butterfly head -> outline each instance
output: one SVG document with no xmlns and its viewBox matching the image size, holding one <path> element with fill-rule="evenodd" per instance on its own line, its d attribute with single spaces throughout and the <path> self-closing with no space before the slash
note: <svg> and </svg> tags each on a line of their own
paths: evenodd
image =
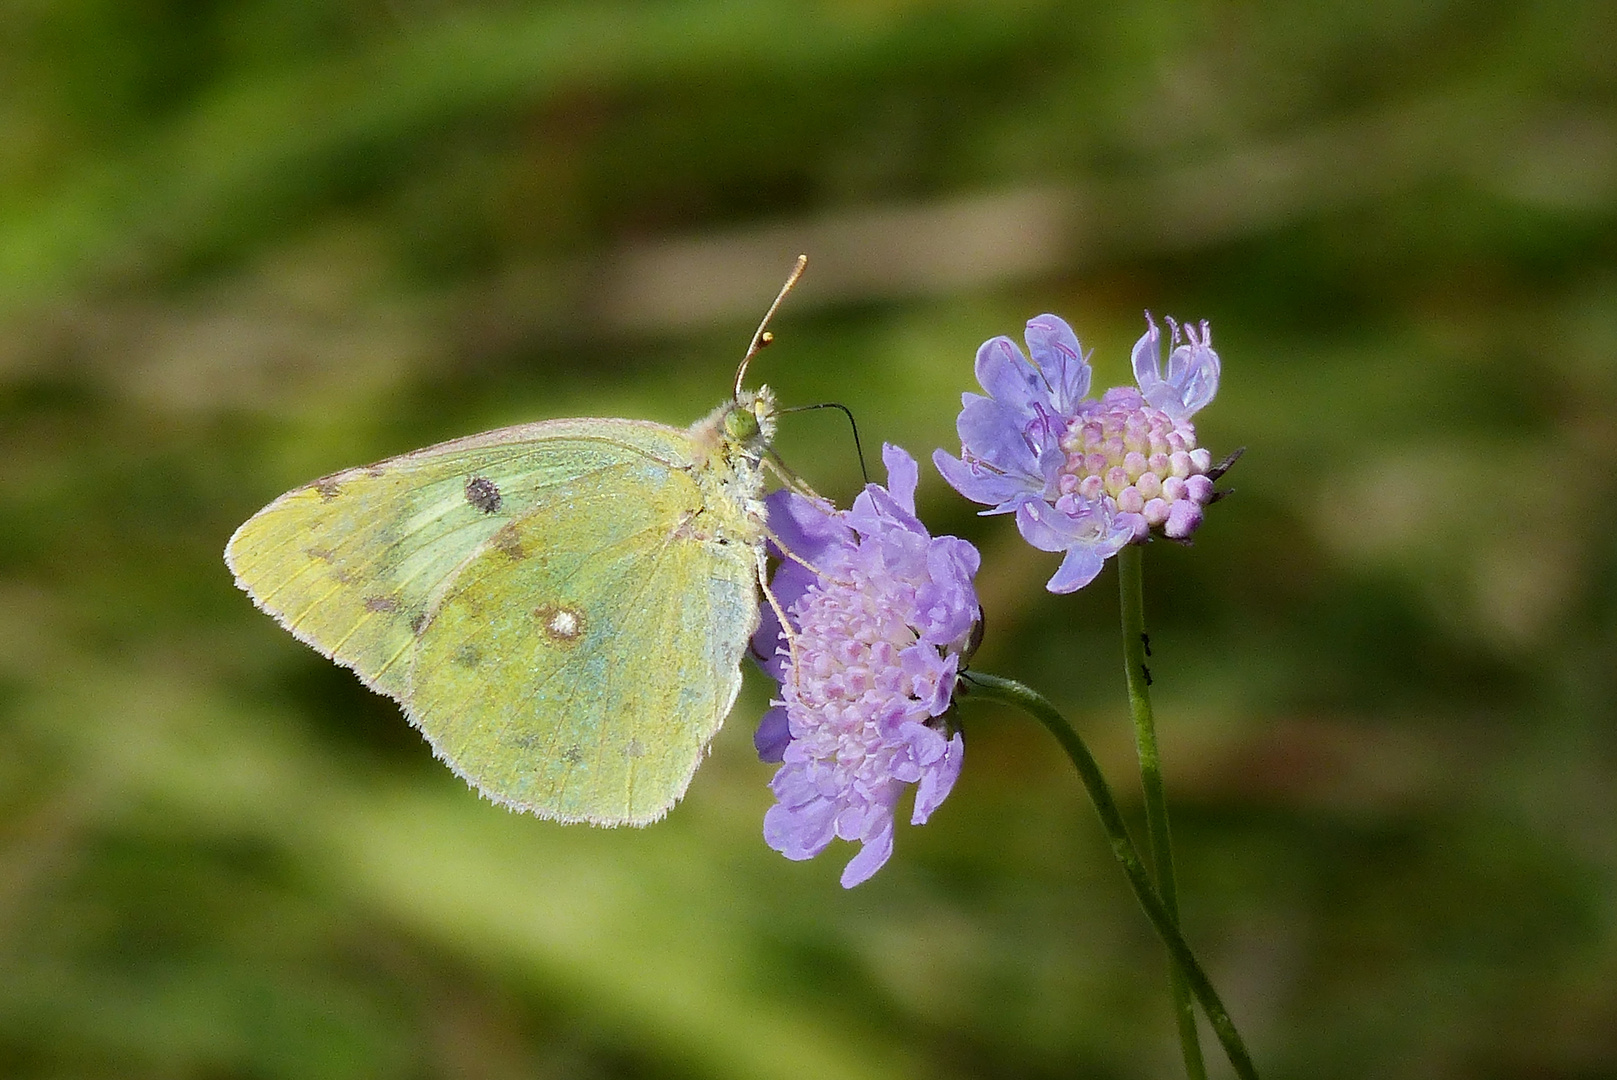
<svg viewBox="0 0 1617 1080">
<path fill-rule="evenodd" d="M 773 393 L 768 387 L 760 387 L 757 391 L 744 390 L 718 407 L 706 417 L 694 424 L 690 430 L 700 462 L 716 457 L 731 463 L 750 462 L 754 467 L 770 450 L 776 431 L 778 411 Z"/>
</svg>

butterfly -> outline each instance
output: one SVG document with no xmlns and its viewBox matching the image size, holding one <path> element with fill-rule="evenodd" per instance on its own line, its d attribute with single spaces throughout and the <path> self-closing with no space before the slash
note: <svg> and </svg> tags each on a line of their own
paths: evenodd
<svg viewBox="0 0 1617 1080">
<path fill-rule="evenodd" d="M 318 479 L 277 498 L 236 530 L 224 554 L 239 587 L 292 634 L 398 702 L 438 756 L 483 795 L 510 808 L 565 822 L 642 825 L 660 819 L 682 795 L 740 691 L 740 663 L 759 621 L 759 591 L 765 576 L 764 464 L 776 429 L 777 407 L 769 388 L 742 389 L 747 362 L 769 340 L 768 321 L 805 266 L 801 256 L 741 362 L 732 397 L 687 429 L 628 419 L 563 419 L 530 423 L 458 439 Z"/>
</svg>

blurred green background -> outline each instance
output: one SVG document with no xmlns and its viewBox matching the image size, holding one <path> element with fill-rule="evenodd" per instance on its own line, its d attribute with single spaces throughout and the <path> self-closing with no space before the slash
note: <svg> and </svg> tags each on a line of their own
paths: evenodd
<svg viewBox="0 0 1617 1080">
<path fill-rule="evenodd" d="M 1158 709 L 1179 844 L 1186 927 L 1269 1078 L 1617 1078 L 1617 63 L 1617 8 L 1608 2 L 973 3 L 768 0 L 553 4 L 435 0 L 2 0 L 0 45 L 0 1076 L 188 1078 L 395 1077 L 1168 1077 L 1178 1068 L 1160 956 L 1071 772 L 1042 731 L 1012 713 L 968 711 L 966 770 L 953 796 L 870 884 L 846 893 L 835 882 L 851 846 L 793 865 L 760 840 L 770 774 L 749 748 L 767 688 L 756 675 L 682 806 L 647 831 L 566 829 L 492 808 L 436 763 L 393 706 L 285 635 L 233 588 L 219 553 L 234 526 L 282 490 L 324 473 L 476 430 L 556 415 L 624 415 L 686 424 L 720 400 L 751 329 L 799 249 L 814 260 L 756 370 L 787 402 L 846 401 L 870 442 L 947 447 L 976 344 L 1046 310 L 1066 315 L 1094 352 L 1098 387 L 1123 382 L 1143 310 L 1212 321 L 1225 382 L 1197 425 L 1214 452 L 1250 447 L 1192 550 L 1157 544 L 1146 555 Z M 980 543 L 989 634 L 978 666 L 1039 686 L 1081 725 L 1138 818 L 1112 570 L 1074 598 L 1041 591 L 1056 558 L 1026 549 L 1005 519 L 980 519 L 929 470 L 921 494 L 930 526 Z M 846 500 L 859 484 L 847 428 L 827 412 L 788 417 L 780 447 L 819 489 Z"/>
</svg>

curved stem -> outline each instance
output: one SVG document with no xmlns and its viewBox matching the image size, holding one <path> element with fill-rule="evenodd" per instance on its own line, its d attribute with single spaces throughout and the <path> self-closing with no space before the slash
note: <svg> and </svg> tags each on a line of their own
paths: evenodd
<svg viewBox="0 0 1617 1080">
<path fill-rule="evenodd" d="M 1126 829 L 1125 822 L 1100 767 L 1077 732 L 1045 698 L 1019 682 L 973 671 L 962 674 L 962 700 L 993 700 L 1016 707 L 1036 719 L 1051 732 L 1075 766 L 1097 812 L 1117 860 L 1121 864 L 1138 901 L 1184 977 L 1192 994 L 1202 1007 L 1237 1075 L 1244 1080 L 1257 1080 L 1257 1074 L 1246 1047 L 1219 996 L 1166 909 Z"/>
<path fill-rule="evenodd" d="M 1169 818 L 1149 690 L 1150 678 L 1146 663 L 1149 647 L 1145 629 L 1143 594 L 1143 548 L 1130 544 L 1118 553 L 1121 616 L 1128 695 L 1135 732 L 1146 816 L 1157 889 L 1167 914 L 1178 926 L 1179 914 Z M 1206 1080 L 1191 994 L 1179 966 L 1170 962 L 1168 972 L 1172 999 L 1186 1073 L 1193 1080 Z"/>
</svg>

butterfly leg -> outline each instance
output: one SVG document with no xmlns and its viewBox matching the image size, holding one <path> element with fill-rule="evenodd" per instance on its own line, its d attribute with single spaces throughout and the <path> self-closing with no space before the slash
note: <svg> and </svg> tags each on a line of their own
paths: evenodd
<svg viewBox="0 0 1617 1080">
<path fill-rule="evenodd" d="M 822 497 L 784 462 L 771 447 L 761 462 L 792 491 L 814 501 L 824 501 Z"/>
<path fill-rule="evenodd" d="M 766 557 L 760 550 L 757 571 L 759 586 L 764 596 L 780 623 L 783 635 L 787 641 L 795 686 L 798 678 L 799 662 L 796 634 L 781 604 L 768 583 L 767 562 Z"/>
<path fill-rule="evenodd" d="M 784 557 L 798 564 L 811 572 L 817 577 L 847 587 L 852 587 L 852 583 L 838 580 L 821 570 L 811 563 L 799 556 L 788 547 L 780 537 L 765 527 L 763 531 L 767 539 L 777 547 Z"/>
</svg>

